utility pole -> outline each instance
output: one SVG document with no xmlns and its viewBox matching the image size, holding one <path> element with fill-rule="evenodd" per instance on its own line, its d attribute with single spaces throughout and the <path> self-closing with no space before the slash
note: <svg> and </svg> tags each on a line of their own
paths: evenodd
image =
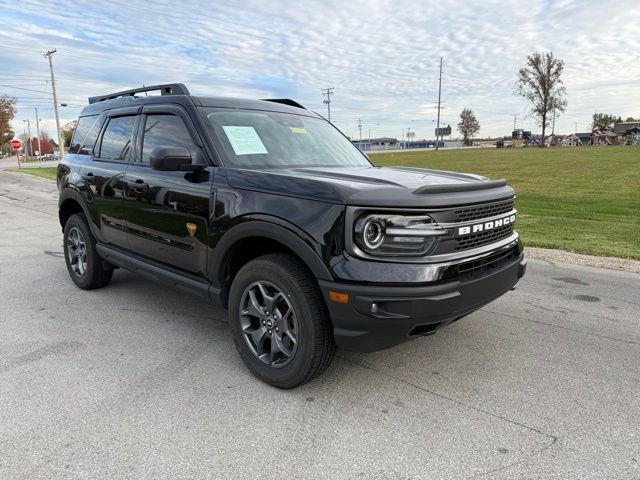
<svg viewBox="0 0 640 480">
<path fill-rule="evenodd" d="M 60 156 L 61 161 L 63 156 L 64 150 L 64 144 L 61 133 L 59 116 L 58 109 L 58 102 L 57 98 L 55 80 L 53 67 L 52 60 L 52 55 L 58 50 L 54 49 L 46 52 L 43 56 L 48 58 L 50 69 L 51 81 L 55 114 L 57 134 L 58 139 Z"/>
<path fill-rule="evenodd" d="M 577 122 L 574 122 L 574 133 L 577 133 Z"/>
<path fill-rule="evenodd" d="M 30 121 L 31 120 L 27 119 L 26 120 L 22 120 L 27 123 L 28 140 L 27 143 L 26 150 L 28 151 L 28 155 L 32 157 L 33 157 L 33 151 L 31 139 L 30 126 Z"/>
<path fill-rule="evenodd" d="M 331 122 L 331 113 L 330 106 L 331 100 L 330 96 L 334 93 L 334 87 L 329 87 L 325 89 L 321 89 L 322 94 L 325 98 L 323 99 L 323 103 L 327 105 L 328 119 L 329 122 Z"/>
<path fill-rule="evenodd" d="M 516 129 L 516 120 L 518 115 L 516 114 L 514 114 L 514 122 L 513 131 L 517 130 Z"/>
<path fill-rule="evenodd" d="M 42 155 L 42 150 L 40 133 L 39 126 L 39 120 L 37 107 L 35 107 L 36 124 L 36 128 L 38 141 L 38 152 L 40 158 Z"/>
<path fill-rule="evenodd" d="M 359 136 L 359 140 L 362 141 L 362 121 L 359 117 L 358 122 Z"/>
<path fill-rule="evenodd" d="M 442 75 L 442 71 L 443 59 L 441 56 L 440 61 L 439 79 L 438 100 L 438 109 L 437 118 L 436 141 L 436 145 L 435 149 L 438 150 L 439 146 L 439 139 L 438 141 L 440 126 L 440 121 L 441 99 L 441 91 Z"/>
</svg>

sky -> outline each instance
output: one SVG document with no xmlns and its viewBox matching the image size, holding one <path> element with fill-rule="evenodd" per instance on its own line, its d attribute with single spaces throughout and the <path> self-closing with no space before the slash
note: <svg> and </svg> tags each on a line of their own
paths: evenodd
<svg viewBox="0 0 640 480">
<path fill-rule="evenodd" d="M 25 119 L 35 120 L 34 107 L 38 107 L 42 128 L 55 137 L 48 61 L 42 56 L 46 50 L 57 49 L 53 57 L 58 97 L 62 124 L 76 118 L 89 96 L 152 84 L 184 82 L 193 94 L 255 98 L 292 98 L 310 109 L 326 115 L 321 88 L 335 87 L 331 105 L 333 122 L 350 137 L 359 139 L 358 118 L 362 121 L 362 138 L 388 136 L 399 138 L 410 128 L 416 138 L 433 138 L 437 111 L 439 58 L 443 56 L 442 93 L 442 124 L 456 126 L 463 107 L 472 108 L 481 125 L 481 137 L 509 135 L 515 119 L 517 128 L 538 131 L 525 99 L 514 95 L 516 73 L 533 51 L 551 51 L 565 61 L 564 82 L 567 90 L 568 110 L 556 119 L 556 132 L 588 131 L 594 111 L 640 118 L 640 1 L 532 1 L 524 2 L 384 0 L 350 1 L 170 1 L 0 1 L 0 92 L 18 98 L 18 113 L 13 124 L 18 135 L 26 126 Z"/>
</svg>

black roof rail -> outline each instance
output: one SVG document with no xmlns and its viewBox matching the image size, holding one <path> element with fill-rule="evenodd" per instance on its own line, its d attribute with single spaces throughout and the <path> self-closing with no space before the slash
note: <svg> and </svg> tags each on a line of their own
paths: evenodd
<svg viewBox="0 0 640 480">
<path fill-rule="evenodd" d="M 122 97 L 131 96 L 135 96 L 135 94 L 153 91 L 160 91 L 161 95 L 189 95 L 190 93 L 185 85 L 181 83 L 175 83 L 171 84 L 166 84 L 147 86 L 139 88 L 117 92 L 105 95 L 90 97 L 88 100 L 90 104 Z"/>
<path fill-rule="evenodd" d="M 305 109 L 307 109 L 306 108 L 297 102 L 291 99 L 263 99 L 263 101 L 278 103 L 298 108 Z"/>
</svg>

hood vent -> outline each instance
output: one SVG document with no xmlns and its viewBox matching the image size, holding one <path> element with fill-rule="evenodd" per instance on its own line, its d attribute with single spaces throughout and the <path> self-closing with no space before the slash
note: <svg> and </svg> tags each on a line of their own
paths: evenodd
<svg viewBox="0 0 640 480">
<path fill-rule="evenodd" d="M 413 191 L 414 194 L 429 194 L 452 193 L 472 191 L 484 190 L 502 187 L 506 186 L 507 184 L 505 179 L 498 179 L 500 180 L 483 181 L 448 184 L 443 184 L 427 185 L 420 187 Z"/>
</svg>

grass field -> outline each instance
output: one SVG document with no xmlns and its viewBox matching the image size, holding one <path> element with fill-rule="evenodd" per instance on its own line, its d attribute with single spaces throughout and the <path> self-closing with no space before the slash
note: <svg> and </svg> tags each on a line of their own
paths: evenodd
<svg viewBox="0 0 640 480">
<path fill-rule="evenodd" d="M 8 171 L 19 173 L 27 174 L 46 179 L 55 181 L 57 168 L 55 167 L 36 167 L 32 168 L 20 168 L 22 169 L 14 168 L 8 169 Z"/>
<path fill-rule="evenodd" d="M 398 165 L 475 173 L 496 179 L 505 178 L 516 190 L 519 215 L 517 227 L 526 245 L 560 249 L 589 254 L 640 259 L 640 147 L 579 147 L 575 148 L 466 149 L 456 150 L 370 154 L 371 160 L 379 166 Z"/>
</svg>

